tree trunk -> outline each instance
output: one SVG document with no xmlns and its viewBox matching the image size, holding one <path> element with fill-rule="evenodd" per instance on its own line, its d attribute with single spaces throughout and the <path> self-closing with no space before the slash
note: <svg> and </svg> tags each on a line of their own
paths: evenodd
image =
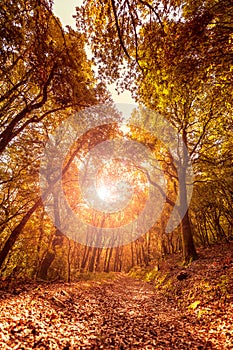
<svg viewBox="0 0 233 350">
<path fill-rule="evenodd" d="M 182 243 L 183 257 L 185 262 L 191 262 L 189 261 L 194 260 L 198 258 L 196 251 L 193 239 L 191 227 L 188 210 L 187 211 L 184 216 L 181 223 L 182 231 Z"/>
<path fill-rule="evenodd" d="M 95 246 L 92 250 L 92 254 L 89 265 L 88 271 L 90 272 L 94 272 L 95 268 L 95 263 L 96 259 L 97 249 Z"/>
<path fill-rule="evenodd" d="M 95 271 L 100 271 L 100 260 L 103 249 L 104 248 L 98 248 L 97 250 L 97 254 L 95 266 Z"/>
<path fill-rule="evenodd" d="M 110 263 L 113 251 L 113 247 L 110 248 L 109 247 L 106 253 L 106 261 L 104 269 L 104 272 L 109 272 L 110 270 Z M 108 251 L 108 255 L 107 253 Z"/>
<path fill-rule="evenodd" d="M 86 268 L 90 253 L 92 249 L 92 247 L 86 245 L 84 251 L 81 263 L 81 272 L 85 272 L 84 271 Z"/>
<path fill-rule="evenodd" d="M 64 237 L 61 231 L 57 228 L 55 232 L 55 234 L 52 241 L 51 248 L 52 252 L 48 250 L 42 262 L 39 275 L 42 279 L 46 279 L 47 277 L 48 271 L 56 256 L 56 246 L 60 246 L 61 247 L 63 243 L 63 237 Z M 59 195 L 55 188 L 54 190 L 53 188 L 52 194 L 53 198 L 53 202 L 54 220 L 55 227 L 60 227 L 60 222 L 59 201 Z"/>
<path fill-rule="evenodd" d="M 48 250 L 45 255 L 44 259 L 42 261 L 40 269 L 38 276 L 43 279 L 47 279 L 48 271 L 56 256 L 56 246 L 60 246 L 61 247 L 63 243 L 63 239 L 64 237 L 62 233 L 57 229 L 56 230 L 55 235 L 54 235 L 51 246 L 52 246 L 50 251 Z"/>
<path fill-rule="evenodd" d="M 55 251 L 48 251 L 45 256 L 45 257 L 42 262 L 40 269 L 39 276 L 41 279 L 46 280 L 47 278 L 47 276 L 48 270 L 54 260 L 55 256 Z"/>
<path fill-rule="evenodd" d="M 189 158 L 188 154 L 187 143 L 187 135 L 186 130 L 183 130 L 183 157 L 183 161 L 181 165 L 180 163 L 179 170 L 179 179 L 180 201 L 180 212 L 181 216 L 182 238 L 182 246 L 184 261 L 189 262 L 198 258 L 194 244 L 193 237 L 190 220 L 189 215 L 188 207 L 187 190 L 187 175 Z M 186 210 L 185 213 L 182 211 Z"/>
<path fill-rule="evenodd" d="M 68 239 L 68 247 L 67 262 L 67 282 L 70 283 L 71 281 L 71 243 L 69 237 Z"/>
<path fill-rule="evenodd" d="M 42 200 L 41 197 L 25 215 L 21 221 L 15 228 L 10 235 L 6 241 L 0 253 L 0 268 L 2 267 L 5 260 L 9 252 L 12 248 L 17 239 L 20 234 L 22 230 L 25 226 L 33 213 L 34 213 L 36 209 L 42 205 Z"/>
</svg>

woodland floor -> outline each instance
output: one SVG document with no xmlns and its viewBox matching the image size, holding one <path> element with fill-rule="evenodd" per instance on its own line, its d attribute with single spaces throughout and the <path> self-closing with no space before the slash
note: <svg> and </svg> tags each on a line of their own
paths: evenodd
<svg viewBox="0 0 233 350">
<path fill-rule="evenodd" d="M 178 281 L 177 277 L 184 269 L 174 262 L 172 267 L 167 264 L 167 272 L 162 271 L 164 277 L 162 282 L 155 284 L 155 280 L 150 283 L 121 274 L 116 274 L 114 280 L 108 279 L 97 281 L 82 281 L 74 283 L 46 283 L 38 285 L 34 283 L 0 291 L 0 349 L 7 349 L 107 349 L 207 349 L 233 349 L 233 282 L 232 245 L 227 245 L 224 252 L 220 252 L 218 247 L 200 251 L 200 259 L 185 269 L 186 278 Z M 171 289 L 165 282 L 166 279 L 174 282 Z M 226 259 L 220 258 L 226 253 Z"/>
</svg>

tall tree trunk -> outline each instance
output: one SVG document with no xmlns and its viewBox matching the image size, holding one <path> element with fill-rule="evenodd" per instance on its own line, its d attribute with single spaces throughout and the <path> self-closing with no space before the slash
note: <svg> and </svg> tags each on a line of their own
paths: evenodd
<svg viewBox="0 0 233 350">
<path fill-rule="evenodd" d="M 69 237 L 68 239 L 68 247 L 67 262 L 67 282 L 70 283 L 71 281 L 71 243 Z"/>
<path fill-rule="evenodd" d="M 182 243 L 183 257 L 185 262 L 189 262 L 189 261 L 197 259 L 197 254 L 194 243 L 193 238 L 192 230 L 190 221 L 188 208 L 187 191 L 187 172 L 189 159 L 187 145 L 187 135 L 186 130 L 183 130 L 183 164 L 180 165 L 179 174 L 180 181 L 179 185 L 180 195 L 180 209 L 186 210 L 185 214 L 181 212 L 182 221 L 181 219 L 182 235 Z"/>
<path fill-rule="evenodd" d="M 130 245 L 131 245 L 131 268 L 133 268 L 135 264 L 134 261 L 134 242 L 132 241 Z"/>
<path fill-rule="evenodd" d="M 95 271 L 100 271 L 100 260 L 103 249 L 104 248 L 98 248 L 97 253 L 96 261 L 95 266 Z"/>
<path fill-rule="evenodd" d="M 118 245 L 115 249 L 115 253 L 114 264 L 114 272 L 117 272 L 118 271 L 119 259 L 119 248 Z"/>
<path fill-rule="evenodd" d="M 90 272 L 94 272 L 95 268 L 95 264 L 97 251 L 98 248 L 94 247 L 92 250 L 92 254 L 89 265 L 88 271 Z"/>
<path fill-rule="evenodd" d="M 110 263 L 113 251 L 113 247 L 109 248 L 110 250 L 108 254 L 107 262 L 105 270 L 105 272 L 109 272 L 110 270 Z"/>
</svg>

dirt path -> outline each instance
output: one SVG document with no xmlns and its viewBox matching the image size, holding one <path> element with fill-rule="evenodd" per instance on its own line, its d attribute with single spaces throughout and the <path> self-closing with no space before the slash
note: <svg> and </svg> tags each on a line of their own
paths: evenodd
<svg viewBox="0 0 233 350">
<path fill-rule="evenodd" d="M 35 287 L 30 290 L 18 291 L 19 295 L 2 294 L 0 304 L 0 349 L 7 349 L 97 349 L 193 349 L 224 349 L 215 345 L 205 327 L 198 319 L 191 315 L 185 315 L 178 311 L 174 305 L 168 301 L 149 284 L 128 277 L 124 275 L 118 275 L 114 281 L 77 283 L 73 284 L 57 284 Z"/>
</svg>

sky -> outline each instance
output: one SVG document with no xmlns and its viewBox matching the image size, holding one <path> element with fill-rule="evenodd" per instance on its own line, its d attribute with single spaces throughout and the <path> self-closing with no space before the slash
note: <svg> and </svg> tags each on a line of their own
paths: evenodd
<svg viewBox="0 0 233 350">
<path fill-rule="evenodd" d="M 75 29 L 75 19 L 71 17 L 73 16 L 71 15 L 75 15 L 76 11 L 75 12 L 75 7 L 81 5 L 83 1 L 81 0 L 67 0 L 69 1 L 61 0 L 54 0 L 54 3 L 53 10 L 56 16 L 60 18 L 61 21 L 63 26 L 69 25 Z M 111 84 L 113 85 L 108 86 L 110 92 L 115 103 L 120 103 L 135 104 L 135 102 L 131 97 L 131 95 L 129 91 L 125 91 L 125 92 L 119 95 L 118 94 L 115 90 L 115 84 Z"/>
</svg>

